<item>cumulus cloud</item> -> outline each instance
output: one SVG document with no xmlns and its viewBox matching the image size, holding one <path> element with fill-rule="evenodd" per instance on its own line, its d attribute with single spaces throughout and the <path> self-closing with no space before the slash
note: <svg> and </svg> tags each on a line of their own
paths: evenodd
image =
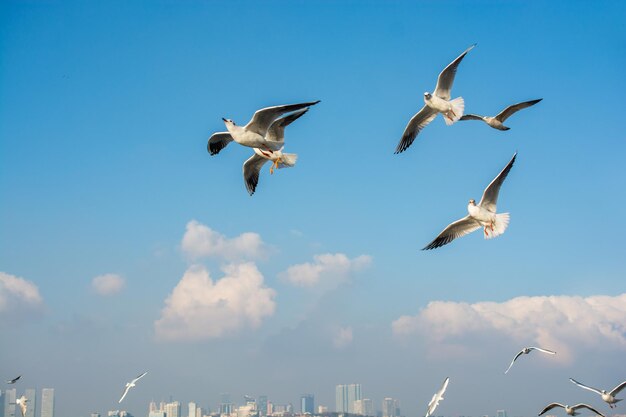
<svg viewBox="0 0 626 417">
<path fill-rule="evenodd" d="M 626 350 L 626 294 L 615 296 L 593 296 L 584 298 L 576 296 L 549 296 L 517 297 L 501 303 L 489 302 L 470 303 L 437 301 L 432 302 L 415 316 L 403 316 L 392 322 L 392 329 L 395 336 L 404 336 L 415 334 L 427 335 L 429 339 L 437 343 L 454 344 L 456 340 L 474 334 L 494 332 L 502 334 L 520 342 L 531 342 L 559 351 L 559 357 L 564 360 L 570 359 L 572 354 L 571 347 L 576 346 L 598 349 L 615 349 Z"/>
<path fill-rule="evenodd" d="M 189 268 L 166 300 L 160 318 L 154 323 L 156 336 L 162 340 L 174 340 L 191 341 L 218 338 L 233 334 L 244 328 L 258 328 L 265 317 L 272 316 L 275 310 L 275 291 L 265 286 L 263 276 L 252 262 L 242 264 L 233 264 L 223 267 L 224 277 L 214 282 L 206 269 L 202 266 L 196 265 Z"/>
<path fill-rule="evenodd" d="M 124 288 L 125 284 L 124 278 L 119 275 L 115 274 L 105 274 L 96 277 L 91 281 L 92 288 L 96 293 L 102 296 L 108 296 L 116 294 L 120 292 Z"/>
<path fill-rule="evenodd" d="M 348 280 L 351 273 L 368 267 L 371 263 L 371 257 L 367 255 L 362 255 L 352 259 L 348 258 L 345 254 L 340 253 L 332 254 L 328 253 L 314 256 L 314 262 L 309 262 L 290 266 L 286 271 L 280 273 L 280 277 L 294 285 L 302 287 L 315 287 L 320 285 L 333 288 Z"/>
<path fill-rule="evenodd" d="M 43 306 L 43 300 L 36 285 L 30 281 L 0 271 L 0 314 L 34 311 L 39 311 Z"/>
<path fill-rule="evenodd" d="M 227 260 L 256 259 L 265 257 L 269 251 L 267 246 L 262 240 L 259 234 L 250 232 L 244 233 L 236 237 L 230 239 L 218 232 L 194 220 L 187 223 L 181 246 L 184 253 L 192 259 L 207 257 L 221 258 Z"/>
<path fill-rule="evenodd" d="M 338 328 L 335 332 L 333 339 L 333 346 L 338 349 L 344 348 L 351 344 L 353 340 L 353 332 L 351 327 L 344 327 L 342 328 Z"/>
</svg>

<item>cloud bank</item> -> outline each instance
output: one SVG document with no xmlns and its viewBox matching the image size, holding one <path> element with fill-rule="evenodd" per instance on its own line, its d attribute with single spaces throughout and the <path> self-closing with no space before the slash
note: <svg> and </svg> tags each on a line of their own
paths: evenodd
<svg viewBox="0 0 626 417">
<path fill-rule="evenodd" d="M 228 238 L 220 233 L 192 219 L 186 226 L 186 231 L 183 237 L 181 247 L 186 256 L 192 259 L 206 258 L 210 257 L 223 259 L 231 261 L 246 259 L 257 259 L 266 257 L 269 251 L 268 247 L 262 240 L 259 234 L 250 232 L 244 233 L 234 238 Z"/>
<path fill-rule="evenodd" d="M 209 273 L 203 266 L 196 265 L 189 268 L 167 299 L 160 318 L 154 323 L 156 337 L 161 340 L 195 341 L 212 339 L 234 334 L 244 328 L 257 328 L 265 318 L 273 315 L 275 310 L 275 291 L 265 286 L 263 276 L 253 263 L 227 265 L 222 268 L 225 276 L 215 282 L 210 278 Z"/>
<path fill-rule="evenodd" d="M 332 254 L 328 253 L 314 256 L 314 262 L 294 265 L 290 266 L 287 270 L 279 274 L 282 279 L 296 286 L 305 287 L 310 287 L 323 286 L 333 288 L 348 280 L 351 273 L 368 267 L 371 263 L 371 257 L 367 255 L 362 255 L 352 259 L 348 258 L 345 254 L 341 253 Z"/>
<path fill-rule="evenodd" d="M 33 312 L 40 311 L 43 306 L 43 300 L 36 285 L 30 281 L 0 271 L 0 314 L 18 313 L 27 312 Z"/>
<path fill-rule="evenodd" d="M 102 296 L 109 296 L 114 295 L 118 293 L 123 289 L 125 285 L 125 281 L 120 275 L 114 274 L 105 274 L 96 277 L 91 281 L 92 288 L 96 293 Z"/>
</svg>

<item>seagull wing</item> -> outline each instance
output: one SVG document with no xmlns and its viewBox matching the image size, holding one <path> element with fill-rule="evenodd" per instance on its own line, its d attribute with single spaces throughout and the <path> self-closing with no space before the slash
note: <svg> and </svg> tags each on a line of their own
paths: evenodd
<svg viewBox="0 0 626 417">
<path fill-rule="evenodd" d="M 430 243 L 421 250 L 427 250 L 434 249 L 447 244 L 457 238 L 468 234 L 480 228 L 480 224 L 474 219 L 468 215 L 465 217 L 450 224 Z"/>
<path fill-rule="evenodd" d="M 287 105 L 283 105 L 264 108 L 256 111 L 249 123 L 245 127 L 245 129 L 259 134 L 264 137 L 273 121 L 283 114 L 291 112 L 317 104 L 320 101 L 319 101 Z"/>
<path fill-rule="evenodd" d="M 564 408 L 566 407 L 562 404 L 558 403 L 552 403 L 548 405 L 537 415 L 539 416 L 556 407 L 559 407 Z"/>
<path fill-rule="evenodd" d="M 613 389 L 609 394 L 613 396 L 617 395 L 622 389 L 626 387 L 626 381 L 624 381 Z"/>
<path fill-rule="evenodd" d="M 300 110 L 280 118 L 274 121 L 270 126 L 267 132 L 265 140 L 278 143 L 284 143 L 284 129 L 290 124 L 306 113 L 309 109 L 308 106 L 307 108 Z"/>
<path fill-rule="evenodd" d="M 529 349 L 533 350 L 537 350 L 541 352 L 549 354 L 554 355 L 557 353 L 554 351 L 549 350 L 537 347 L 529 347 Z"/>
<path fill-rule="evenodd" d="M 259 180 L 260 170 L 262 167 L 268 160 L 260 156 L 255 153 L 255 154 L 246 161 L 243 166 L 243 175 L 246 188 L 250 195 L 254 194 L 257 185 Z"/>
<path fill-rule="evenodd" d="M 212 135 L 209 140 L 207 145 L 207 149 L 210 155 L 216 155 L 224 148 L 233 140 L 232 136 L 227 132 L 217 132 Z"/>
<path fill-rule="evenodd" d="M 21 403 L 19 403 L 22 415 L 22 417 L 26 417 L 25 416 L 27 409 L 27 401 L 28 401 L 23 395 L 20 402 Z"/>
<path fill-rule="evenodd" d="M 542 99 L 533 100 L 519 103 L 510 106 L 505 109 L 494 117 L 501 122 L 503 122 L 509 117 L 518 111 L 525 108 L 532 106 L 537 103 L 541 101 Z"/>
<path fill-rule="evenodd" d="M 21 375 L 19 375 L 19 376 L 13 379 L 6 381 L 7 384 L 13 384 L 18 381 L 21 377 Z"/>
<path fill-rule="evenodd" d="M 460 120 L 477 120 L 484 121 L 484 120 L 483 116 L 471 114 L 466 114 L 461 117 Z"/>
<path fill-rule="evenodd" d="M 118 403 L 121 403 L 122 401 L 125 397 L 129 391 L 130 389 L 130 384 L 127 384 L 127 385 Z"/>
<path fill-rule="evenodd" d="M 411 118 L 404 131 L 403 135 L 394 152 L 396 154 L 400 153 L 407 149 L 413 142 L 420 131 L 436 117 L 437 112 L 428 106 L 426 104 L 422 109 Z"/>
<path fill-rule="evenodd" d="M 147 374 L 147 372 L 145 372 L 143 373 L 135 378 L 135 379 L 132 380 L 131 385 L 136 383 L 136 382 Z"/>
<path fill-rule="evenodd" d="M 450 100 L 450 93 L 458 66 L 467 53 L 476 46 L 476 43 L 467 49 L 446 67 L 439 75 L 437 84 L 435 90 L 434 94 L 439 97 L 446 100 Z"/>
<path fill-rule="evenodd" d="M 604 415 L 592 407 L 586 404 L 581 403 L 573 406 L 571 408 L 575 410 L 575 409 L 586 408 L 593 412 L 597 415 L 604 417 Z"/>
<path fill-rule="evenodd" d="M 600 395 L 602 395 L 602 392 L 599 390 L 595 388 L 587 386 L 581 383 L 580 383 L 572 378 L 570 378 L 570 381 L 575 384 L 581 387 L 581 388 L 589 390 L 594 392 Z"/>
<path fill-rule="evenodd" d="M 516 158 L 517 151 L 509 162 L 505 167 L 488 186 L 484 191 L 481 200 L 478 205 L 492 212 L 496 212 L 496 206 L 500 188 L 503 182 L 507 176 L 513 165 Z"/>
<path fill-rule="evenodd" d="M 441 398 L 442 399 L 443 399 L 442 397 L 446 390 L 448 386 L 450 378 L 448 376 L 444 381 L 440 390 L 439 393 L 438 393 Z"/>
<path fill-rule="evenodd" d="M 509 366 L 505 372 L 505 375 L 510 370 L 516 360 L 523 354 L 524 350 L 523 350 L 516 354 L 516 355 L 511 362 Z"/>
<path fill-rule="evenodd" d="M 449 381 L 449 377 L 447 377 L 444 381 L 443 385 L 442 386 L 438 392 L 434 394 L 430 402 L 429 401 L 427 412 L 425 417 L 429 416 L 434 412 L 437 407 L 439 403 L 443 398 L 443 394 L 444 394 L 447 388 Z"/>
</svg>

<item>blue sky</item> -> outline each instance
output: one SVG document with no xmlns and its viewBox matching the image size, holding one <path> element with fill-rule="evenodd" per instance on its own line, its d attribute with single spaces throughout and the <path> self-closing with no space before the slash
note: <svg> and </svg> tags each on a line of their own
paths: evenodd
<svg viewBox="0 0 626 417">
<path fill-rule="evenodd" d="M 150 400 L 173 398 L 215 407 L 220 392 L 269 396 L 277 402 L 297 402 L 299 393 L 314 392 L 318 403 L 333 407 L 334 384 L 358 382 L 379 408 L 383 396 L 399 397 L 405 415 L 418 416 L 444 377 L 451 376 L 450 392 L 440 410 L 443 415 L 483 415 L 504 407 L 514 415 L 532 415 L 549 401 L 593 401 L 567 382 L 567 376 L 610 388 L 624 379 L 623 355 L 626 348 L 626 316 L 623 309 L 603 310 L 626 292 L 623 251 L 626 143 L 621 125 L 626 38 L 622 23 L 626 8 L 622 2 L 338 2 L 4 2 L 0 6 L 0 265 L 4 285 L 0 290 L 0 365 L 3 378 L 23 372 L 23 387 L 56 387 L 59 414 L 69 417 L 113 409 L 124 382 L 145 369 L 151 371 L 125 404 L 134 415 L 143 415 Z M 261 285 L 237 296 L 258 301 L 267 311 L 243 314 L 220 335 L 201 333 L 216 318 L 200 307 L 200 332 L 194 340 L 163 340 L 155 323 L 163 317 L 166 300 L 189 272 L 207 271 L 215 283 L 225 275 L 220 267 L 247 263 L 263 277 Z M 431 301 L 501 303 L 522 297 L 562 296 L 567 307 L 554 307 L 570 320 L 550 322 L 544 330 L 566 329 L 549 339 L 570 352 L 555 362 L 531 357 L 505 381 L 500 373 L 519 347 L 547 340 L 542 336 L 522 337 L 524 316 L 508 330 L 485 319 L 476 329 L 459 332 L 427 318 Z M 244 124 L 259 107 L 311 100 L 322 100 L 287 130 L 287 151 L 300 155 L 296 167 L 269 175 L 266 166 L 254 197 L 245 192 L 240 168 L 252 151 L 233 144 L 213 158 L 206 151 L 206 139 L 223 128 L 222 116 Z M 439 71 L 472 43 L 478 43 L 460 65 L 451 96 L 464 96 L 468 113 L 495 114 L 511 103 L 538 98 L 543 102 L 508 119 L 511 131 L 499 132 L 475 121 L 446 126 L 438 116 L 403 155 L 392 154 L 408 120 L 423 105 L 422 92 L 433 90 Z M 516 151 L 519 157 L 501 191 L 498 209 L 512 213 L 510 227 L 501 238 L 485 242 L 478 232 L 430 253 L 420 251 L 446 224 L 465 215 L 468 198 L 476 198 Z M 588 312 L 616 333 L 608 335 L 571 315 L 584 309 L 578 303 L 601 306 Z M 103 297 L 93 287 L 93 279 L 106 274 L 116 274 L 122 284 Z M 7 287 L 9 276 L 36 290 L 40 298 L 24 301 Z M 288 269 L 296 264 L 315 275 L 316 285 L 297 286 Z M 403 336 L 391 325 L 401 317 L 416 317 L 420 325 Z M 229 250 L 182 245 L 196 231 L 195 245 L 218 236 Z M 258 234 L 259 242 L 242 251 L 231 246 L 242 233 Z M 607 302 L 583 301 L 592 296 L 609 296 Z"/>
</svg>

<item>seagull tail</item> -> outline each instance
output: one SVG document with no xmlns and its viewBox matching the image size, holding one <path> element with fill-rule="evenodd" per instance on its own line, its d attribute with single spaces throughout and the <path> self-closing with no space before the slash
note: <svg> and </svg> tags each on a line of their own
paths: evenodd
<svg viewBox="0 0 626 417">
<path fill-rule="evenodd" d="M 493 226 L 495 230 L 491 230 L 487 226 L 487 234 L 485 235 L 485 239 L 490 239 L 498 236 L 504 233 L 508 226 L 509 225 L 510 217 L 509 213 L 501 213 L 496 215 L 496 219 Z"/>
<path fill-rule="evenodd" d="M 452 108 L 448 113 L 443 113 L 444 119 L 447 125 L 451 125 L 457 121 L 463 116 L 464 110 L 464 100 L 461 96 L 457 98 L 449 101 Z"/>
<path fill-rule="evenodd" d="M 283 154 L 281 158 L 281 162 L 278 164 L 278 168 L 282 168 L 293 167 L 295 164 L 297 160 L 298 156 L 297 154 L 296 154 L 287 153 Z"/>
</svg>

